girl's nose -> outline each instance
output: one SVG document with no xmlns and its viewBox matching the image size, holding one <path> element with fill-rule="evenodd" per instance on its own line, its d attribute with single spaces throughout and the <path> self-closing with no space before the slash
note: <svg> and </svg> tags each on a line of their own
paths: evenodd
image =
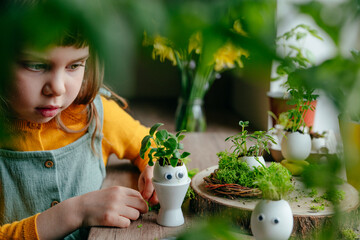
<svg viewBox="0 0 360 240">
<path fill-rule="evenodd" d="M 60 96 L 65 93 L 66 89 L 65 88 L 65 74 L 60 71 L 58 71 L 50 74 L 50 75 L 44 86 L 42 91 L 44 95 L 49 96 Z"/>
</svg>

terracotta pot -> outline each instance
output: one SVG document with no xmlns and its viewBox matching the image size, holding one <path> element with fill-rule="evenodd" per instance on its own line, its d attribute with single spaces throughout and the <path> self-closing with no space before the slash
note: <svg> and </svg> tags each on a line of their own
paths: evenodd
<svg viewBox="0 0 360 240">
<path fill-rule="evenodd" d="M 290 160 L 304 160 L 310 155 L 311 151 L 311 138 L 309 134 L 304 134 L 297 132 L 286 132 L 285 135 L 286 137 L 283 138 L 281 144 L 281 152 L 285 159 Z"/>
<path fill-rule="evenodd" d="M 287 240 L 290 236 L 292 232 L 293 226 L 293 216 L 292 211 L 287 201 L 283 200 L 276 201 L 266 200 L 261 200 L 255 207 L 251 215 L 251 230 L 253 234 L 257 240 Z"/>
<path fill-rule="evenodd" d="M 290 99 L 284 97 L 284 93 L 280 92 L 268 92 L 267 95 L 268 96 L 270 105 L 269 110 L 275 114 L 278 118 L 280 114 L 294 107 L 294 105 L 289 105 L 285 103 Z M 305 124 L 309 127 L 313 126 L 314 122 L 315 114 L 316 110 L 312 111 L 311 110 L 307 111 L 304 117 Z M 311 105 L 315 108 L 317 104 L 317 100 L 311 102 Z M 271 118 L 272 120 L 272 127 L 274 127 L 276 123 L 275 119 Z"/>
</svg>

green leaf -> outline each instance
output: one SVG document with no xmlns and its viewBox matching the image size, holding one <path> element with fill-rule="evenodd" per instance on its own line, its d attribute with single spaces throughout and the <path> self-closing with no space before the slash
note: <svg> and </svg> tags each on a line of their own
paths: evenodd
<svg viewBox="0 0 360 240">
<path fill-rule="evenodd" d="M 177 148 L 177 149 L 181 149 L 180 150 L 184 149 L 184 145 L 182 143 L 178 143 Z"/>
<path fill-rule="evenodd" d="M 162 123 L 156 123 L 156 124 L 152 126 L 149 132 L 149 133 L 152 137 L 156 131 L 160 126 L 165 125 Z"/>
<path fill-rule="evenodd" d="M 149 159 L 148 165 L 151 166 L 155 165 L 154 164 L 153 160 L 150 158 Z"/>
<path fill-rule="evenodd" d="M 151 141 L 150 143 L 151 136 L 148 135 L 144 137 L 141 143 L 140 156 L 143 160 L 144 158 L 145 152 L 148 150 L 151 145 Z"/>
<path fill-rule="evenodd" d="M 177 147 L 177 141 L 173 138 L 169 138 L 165 143 L 164 141 L 164 146 L 169 149 L 171 150 L 175 150 Z"/>
<path fill-rule="evenodd" d="M 177 136 L 177 140 L 180 142 L 181 141 L 185 138 L 185 135 L 179 135 L 181 136 Z"/>
<path fill-rule="evenodd" d="M 185 158 L 191 154 L 188 152 L 184 152 L 181 154 L 181 158 Z"/>
<path fill-rule="evenodd" d="M 178 160 L 177 158 L 171 158 L 170 161 L 171 166 L 176 167 L 177 166 Z"/>
<path fill-rule="evenodd" d="M 163 130 L 158 130 L 160 131 L 156 132 L 156 138 L 162 142 L 166 140 L 168 138 L 169 134 L 166 130 L 162 129 Z"/>
</svg>

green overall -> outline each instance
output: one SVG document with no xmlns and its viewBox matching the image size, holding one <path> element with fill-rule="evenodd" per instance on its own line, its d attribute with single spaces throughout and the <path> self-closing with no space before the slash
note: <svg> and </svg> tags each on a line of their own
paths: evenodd
<svg viewBox="0 0 360 240">
<path fill-rule="evenodd" d="M 94 101 L 101 123 L 100 130 L 96 137 L 95 142 L 96 154 L 91 150 L 91 137 L 95 127 L 95 121 L 91 122 L 88 132 L 83 136 L 74 142 L 64 147 L 58 149 L 47 151 L 34 151 L 24 152 L 4 150 L 0 150 L 0 225 L 20 220 L 44 211 L 57 203 L 72 197 L 84 194 L 88 192 L 100 189 L 105 175 L 105 166 L 102 158 L 101 143 L 102 136 L 101 132 L 103 120 L 103 110 L 100 96 L 97 96 Z M 66 239 L 77 239 L 79 235 L 78 230 L 71 235 L 67 236 Z"/>
</svg>

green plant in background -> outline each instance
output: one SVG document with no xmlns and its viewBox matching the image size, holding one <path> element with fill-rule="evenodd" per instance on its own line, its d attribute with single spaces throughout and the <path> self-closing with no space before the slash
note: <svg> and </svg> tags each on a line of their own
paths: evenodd
<svg viewBox="0 0 360 240">
<path fill-rule="evenodd" d="M 262 198 L 270 200 L 279 200 L 287 198 L 290 192 L 294 190 L 294 187 L 291 181 L 292 174 L 284 167 L 280 164 L 276 163 L 272 163 L 269 167 L 265 168 L 258 168 L 259 172 L 254 183 L 262 192 Z"/>
<path fill-rule="evenodd" d="M 175 135 L 171 133 L 164 129 L 157 131 L 158 128 L 164 124 L 161 123 L 156 123 L 151 127 L 149 131 L 149 135 L 146 135 L 141 142 L 140 157 L 144 159 L 146 152 L 149 150 L 148 154 L 149 160 L 148 164 L 153 167 L 154 163 L 153 159 L 158 159 L 160 166 L 169 165 L 175 167 L 181 165 L 183 165 L 185 160 L 190 154 L 189 152 L 179 153 L 183 148 L 183 144 L 179 142 L 184 139 L 185 135 L 181 135 L 182 131 L 177 132 Z M 157 147 L 153 147 L 152 143 L 153 144 Z"/>
<path fill-rule="evenodd" d="M 241 127 L 241 131 L 239 134 L 227 137 L 224 141 L 228 141 L 230 140 L 233 144 L 231 148 L 235 154 L 239 157 L 248 156 L 253 156 L 257 157 L 262 155 L 264 151 L 270 153 L 269 146 L 270 142 L 276 144 L 276 143 L 273 137 L 265 131 L 254 131 L 253 133 L 249 133 L 246 129 L 249 125 L 249 121 L 239 121 L 239 126 Z"/>
<path fill-rule="evenodd" d="M 287 121 L 283 121 L 285 131 L 286 130 L 292 132 L 300 131 L 304 131 L 306 125 L 305 118 L 307 111 L 314 111 L 315 107 L 310 103 L 317 99 L 319 95 L 313 93 L 314 91 L 313 89 L 309 90 L 305 90 L 301 85 L 296 88 L 289 88 L 290 99 L 287 102 L 287 104 L 295 106 L 282 114 L 281 112 L 279 119 L 287 119 Z"/>
<path fill-rule="evenodd" d="M 205 131 L 206 127 L 206 122 L 204 113 L 202 113 L 202 106 L 205 95 L 217 77 L 220 78 L 220 74 L 224 71 L 238 67 L 243 68 L 243 58 L 248 57 L 248 52 L 241 47 L 237 42 L 233 42 L 230 38 L 223 42 L 216 43 L 212 46 L 205 45 L 208 37 L 214 37 L 206 35 L 200 31 L 198 31 L 189 36 L 188 45 L 182 46 L 176 46 L 175 43 L 168 39 L 159 35 L 153 37 L 145 34 L 143 45 L 153 47 L 152 56 L 154 60 L 158 57 L 162 63 L 167 59 L 174 65 L 178 66 L 181 74 L 181 91 L 179 101 L 179 105 L 176 114 L 176 130 L 199 131 Z M 228 32 L 245 37 L 248 36 L 244 31 L 239 18 L 229 27 Z"/>
<path fill-rule="evenodd" d="M 277 77 L 272 79 L 273 81 L 281 79 L 285 80 L 283 84 L 287 91 L 284 96 L 289 99 L 286 103 L 294 107 L 285 112 L 280 114 L 278 118 L 281 119 L 287 119 L 287 121 L 282 121 L 285 130 L 293 132 L 304 130 L 306 125 L 304 120 L 305 114 L 309 111 L 314 111 L 315 107 L 311 103 L 318 98 L 318 95 L 314 93 L 316 88 L 305 88 L 302 83 L 302 80 L 292 78 L 292 74 L 298 69 L 305 69 L 314 66 L 313 55 L 308 49 L 299 46 L 301 41 L 310 34 L 312 36 L 318 39 L 323 40 L 318 34 L 316 30 L 305 24 L 300 24 L 276 38 L 278 48 L 283 50 L 285 57 L 278 59 L 279 63 L 276 70 Z"/>
<path fill-rule="evenodd" d="M 304 69 L 314 65 L 313 56 L 312 52 L 307 49 L 294 44 L 294 42 L 298 43 L 310 34 L 312 36 L 318 39 L 323 40 L 318 34 L 317 30 L 314 29 L 307 25 L 303 24 L 300 24 L 295 27 L 291 29 L 283 34 L 277 37 L 276 41 L 279 48 L 283 50 L 286 54 L 280 61 L 280 63 L 277 67 L 276 72 L 278 76 L 271 80 L 275 81 L 283 77 L 288 78 L 286 77 L 297 69 Z M 286 81 L 283 85 L 287 85 Z"/>
</svg>

